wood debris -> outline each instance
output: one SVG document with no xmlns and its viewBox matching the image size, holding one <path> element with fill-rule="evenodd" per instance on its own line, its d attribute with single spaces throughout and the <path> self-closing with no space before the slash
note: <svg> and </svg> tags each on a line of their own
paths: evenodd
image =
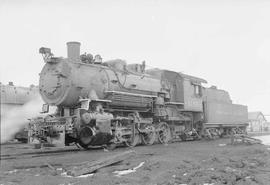
<svg viewBox="0 0 270 185">
<path fill-rule="evenodd" d="M 128 151 L 112 156 L 110 156 L 106 158 L 100 159 L 96 161 L 92 162 L 88 162 L 83 165 L 79 166 L 75 166 L 72 170 L 69 170 L 67 174 L 73 176 L 78 176 L 91 173 L 101 168 L 120 162 L 136 155 L 135 151 Z"/>
<path fill-rule="evenodd" d="M 262 142 L 261 140 L 253 138 L 243 134 L 234 134 L 236 135 L 232 135 L 231 138 L 231 143 L 232 145 L 239 144 L 261 144 Z"/>
</svg>

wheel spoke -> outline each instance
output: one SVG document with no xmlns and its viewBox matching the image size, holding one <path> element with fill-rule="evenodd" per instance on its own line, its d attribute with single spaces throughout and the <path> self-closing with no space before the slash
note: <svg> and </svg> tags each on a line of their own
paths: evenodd
<svg viewBox="0 0 270 185">
<path fill-rule="evenodd" d="M 139 134 L 135 133 L 135 135 L 131 135 L 129 139 L 125 142 L 126 145 L 130 147 L 134 147 L 139 144 L 139 140 L 140 140 Z"/>
<path fill-rule="evenodd" d="M 163 122 L 159 124 L 158 127 L 159 132 L 158 133 L 158 138 L 159 142 L 163 144 L 168 143 L 171 138 L 170 137 L 170 132 L 169 128 L 170 129 L 167 123 Z"/>
</svg>

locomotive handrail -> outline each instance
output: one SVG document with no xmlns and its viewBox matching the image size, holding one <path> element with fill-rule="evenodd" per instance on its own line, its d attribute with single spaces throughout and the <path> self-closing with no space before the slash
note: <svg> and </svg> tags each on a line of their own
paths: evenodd
<svg viewBox="0 0 270 185">
<path fill-rule="evenodd" d="M 101 99 L 92 99 L 86 98 L 83 98 L 79 99 L 79 102 L 89 101 L 88 100 L 91 102 L 93 101 L 94 102 L 104 102 L 111 103 L 112 101 L 111 100 Z"/>
<path fill-rule="evenodd" d="M 118 91 L 105 91 L 105 93 L 115 93 L 127 95 L 137 96 L 146 97 L 152 98 L 156 98 L 158 96 L 151 95 L 147 95 L 132 93 L 130 93 Z"/>
<path fill-rule="evenodd" d="M 72 62 L 76 64 L 83 65 L 90 66 L 98 68 L 108 69 L 108 67 L 106 66 L 93 64 L 80 62 L 74 62 L 76 61 Z"/>
<path fill-rule="evenodd" d="M 249 124 L 247 123 L 206 123 L 208 122 L 204 123 L 204 127 L 212 127 L 210 126 L 214 127 L 218 126 L 223 127 L 229 127 L 242 126 L 246 126 Z"/>
<path fill-rule="evenodd" d="M 173 105 L 184 105 L 184 103 L 180 102 L 165 102 L 165 106 L 166 104 Z"/>
<path fill-rule="evenodd" d="M 130 112 L 134 112 L 135 110 L 139 110 L 137 109 L 128 109 L 114 108 L 110 109 L 106 108 L 104 108 L 104 110 L 111 111 L 111 112 L 116 111 Z M 148 112 L 152 109 L 149 108 L 147 109 L 142 109 L 138 111 L 140 112 Z"/>
</svg>

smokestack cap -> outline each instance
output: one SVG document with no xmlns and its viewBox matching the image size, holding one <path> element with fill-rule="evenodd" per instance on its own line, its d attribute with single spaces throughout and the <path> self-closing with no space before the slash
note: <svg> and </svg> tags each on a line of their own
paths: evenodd
<svg viewBox="0 0 270 185">
<path fill-rule="evenodd" d="M 67 45 L 72 44 L 76 44 L 81 45 L 81 43 L 77 41 L 70 41 L 66 43 Z"/>
</svg>

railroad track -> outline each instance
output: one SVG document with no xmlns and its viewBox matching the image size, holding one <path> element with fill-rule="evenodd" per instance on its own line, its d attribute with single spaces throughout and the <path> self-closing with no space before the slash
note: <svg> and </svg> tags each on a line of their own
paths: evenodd
<svg viewBox="0 0 270 185">
<path fill-rule="evenodd" d="M 59 149 L 47 150 L 31 151 L 33 152 L 26 152 L 10 154 L 4 154 L 0 156 L 0 159 L 3 160 L 16 159 L 31 158 L 47 156 L 58 155 L 62 155 L 64 153 L 71 153 L 84 152 L 82 151 L 87 152 L 87 151 L 82 149 L 76 148 L 69 149 L 64 148 Z"/>
<path fill-rule="evenodd" d="M 0 155 L 0 160 L 9 160 L 16 159 L 31 158 L 48 156 L 59 155 L 74 153 L 83 152 L 92 152 L 96 150 L 99 150 L 105 147 L 103 146 L 93 146 L 90 148 L 89 149 L 91 150 L 87 150 L 78 147 L 74 145 L 72 146 L 61 148 L 51 147 L 47 147 L 44 149 L 31 149 L 31 152 L 21 152 L 8 154 L 4 154 Z M 15 148 L 14 148 L 15 150 L 17 149 Z M 35 150 L 37 151 L 34 151 Z"/>
</svg>

